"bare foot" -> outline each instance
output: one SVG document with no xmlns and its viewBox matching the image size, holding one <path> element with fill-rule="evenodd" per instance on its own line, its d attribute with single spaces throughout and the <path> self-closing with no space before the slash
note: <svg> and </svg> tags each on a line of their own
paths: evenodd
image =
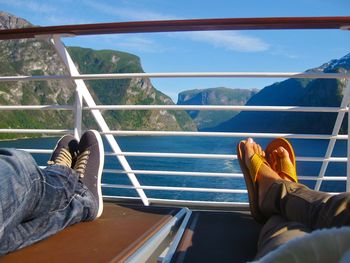
<svg viewBox="0 0 350 263">
<path fill-rule="evenodd" d="M 290 166 L 294 166 L 294 165 L 290 159 L 288 151 L 284 148 L 283 147 L 279 147 L 273 151 L 268 157 L 268 162 L 273 170 L 278 173 L 279 176 L 283 179 L 289 181 L 291 181 L 290 177 L 278 169 L 280 169 L 278 166 L 278 162 L 282 162 L 281 161 L 289 163 Z"/>
<path fill-rule="evenodd" d="M 262 164 L 258 172 L 257 179 L 258 197 L 259 203 L 259 207 L 261 207 L 261 203 L 264 198 L 267 191 L 271 185 L 273 183 L 277 180 L 281 180 L 281 177 L 273 170 L 268 165 L 264 164 Z M 265 154 L 260 145 L 254 142 L 252 138 L 248 138 L 246 141 L 245 146 L 245 161 L 248 166 L 251 161 L 251 158 L 254 154 L 255 153 L 260 155 L 264 157 L 266 155 Z M 281 155 L 285 156 L 284 152 L 288 152 L 285 150 L 280 153 L 277 151 L 277 155 L 281 154 Z"/>
</svg>

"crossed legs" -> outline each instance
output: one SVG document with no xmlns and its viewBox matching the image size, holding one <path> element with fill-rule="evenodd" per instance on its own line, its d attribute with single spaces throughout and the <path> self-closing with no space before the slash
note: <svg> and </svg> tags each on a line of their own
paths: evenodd
<svg viewBox="0 0 350 263">
<path fill-rule="evenodd" d="M 67 135 L 61 138 L 54 151 L 48 167 L 41 170 L 29 153 L 12 149 L 0 149 L 0 256 L 20 248 L 27 246 L 50 236 L 70 225 L 83 221 L 93 220 L 101 215 L 102 211 L 101 203 L 102 197 L 99 192 L 103 161 L 103 146 L 99 134 L 95 131 L 87 131 L 83 136 L 78 144 L 72 136 Z M 78 153 L 76 157 L 72 156 L 74 151 Z M 76 149 L 72 149 L 75 141 Z"/>
<path fill-rule="evenodd" d="M 257 258 L 259 258 L 280 245 L 296 237 L 300 237 L 313 230 L 317 229 L 335 227 L 350 225 L 350 193 L 344 193 L 337 195 L 332 195 L 325 193 L 311 190 L 304 185 L 293 182 L 287 177 L 277 173 L 273 170 L 275 162 L 280 160 L 289 161 L 289 153 L 282 147 L 278 147 L 268 159 L 269 163 L 264 163 L 260 166 L 256 180 L 256 184 L 259 202 L 258 207 L 262 214 L 268 219 L 263 228 L 259 237 Z M 244 141 L 244 160 L 247 165 L 250 165 L 251 157 L 255 154 L 265 157 L 264 150 L 251 139 Z"/>
</svg>

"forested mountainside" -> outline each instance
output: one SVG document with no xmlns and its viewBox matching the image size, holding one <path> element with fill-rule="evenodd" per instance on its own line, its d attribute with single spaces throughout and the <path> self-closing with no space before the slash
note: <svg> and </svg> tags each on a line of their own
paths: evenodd
<svg viewBox="0 0 350 263">
<path fill-rule="evenodd" d="M 87 84 L 93 90 L 96 100 L 103 104 L 124 104 L 129 105 L 160 104 L 164 105 L 169 104 L 174 104 L 170 98 L 153 87 L 151 81 L 147 78 L 134 78 L 136 79 L 100 80 L 88 81 Z M 163 111 L 110 111 L 105 113 L 106 117 L 108 121 L 114 129 L 129 129 L 152 130 L 196 130 L 195 125 L 189 116 L 185 111 Z M 120 73 L 143 72 L 140 60 L 137 56 L 127 53 L 110 50 L 102 50 L 98 51 L 90 49 L 77 47 L 69 47 L 68 49 L 78 69 L 83 74 L 94 73 Z"/>
<path fill-rule="evenodd" d="M 259 91 L 256 89 L 233 89 L 222 87 L 215 88 L 201 89 L 187 90 L 180 93 L 179 92 L 177 105 L 243 105 L 254 95 Z M 238 114 L 238 112 L 232 111 L 187 111 L 196 124 L 198 129 L 200 130 L 214 127 L 221 123 L 225 122 L 233 117 Z"/>
<path fill-rule="evenodd" d="M 291 106 L 318 106 L 335 107 L 340 105 L 347 82 L 346 80 L 326 79 L 287 79 L 287 80 L 273 84 L 264 88 L 249 100 L 246 105 L 267 105 L 278 106 L 282 105 Z M 211 129 L 217 131 L 240 131 L 263 132 L 322 133 L 331 133 L 335 122 L 336 113 L 305 113 L 287 112 L 283 113 L 279 112 L 242 112 L 229 120 Z M 339 59 L 335 59 L 319 67 L 308 70 L 307 72 L 317 72 L 334 73 L 338 72 L 345 73 L 350 73 L 350 54 Z M 341 132 L 346 132 L 347 128 L 347 118 L 345 118 L 342 127 Z"/>
<path fill-rule="evenodd" d="M 62 75 L 67 74 L 67 70 L 51 45 L 47 42 L 28 39 L 29 40 L 18 40 L 0 41 L 0 72 L 1 76 L 24 75 Z M 72 104 L 74 100 L 74 83 L 70 81 L 40 81 L 35 82 L 0 82 L 0 105 L 23 105 Z M 155 89 L 148 78 L 139 78 L 131 80 L 101 80 L 88 82 L 88 86 L 97 104 L 174 104 L 169 97 Z M 155 130 L 159 129 L 170 130 L 196 130 L 195 125 L 187 113 L 183 111 L 107 111 L 103 113 L 111 129 L 136 129 Z M 110 50 L 103 50 L 99 51 L 76 47 L 69 47 L 69 51 L 81 73 L 107 73 L 130 72 L 143 72 L 140 60 L 136 55 Z M 0 111 L 0 128 L 73 128 L 73 114 L 68 111 Z M 0 29 L 20 28 L 33 26 L 28 21 L 4 12 L 0 12 Z M 96 128 L 96 124 L 88 112 L 84 117 L 84 125 L 89 128 Z M 9 138 L 25 136 L 35 136 L 22 134 L 6 135 L 0 134 L 0 138 Z"/>
</svg>

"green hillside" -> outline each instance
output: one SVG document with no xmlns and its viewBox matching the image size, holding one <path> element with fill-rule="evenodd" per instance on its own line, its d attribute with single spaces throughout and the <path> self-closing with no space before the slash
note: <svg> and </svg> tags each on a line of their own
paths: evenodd
<svg viewBox="0 0 350 263">
<path fill-rule="evenodd" d="M 53 47 L 47 42 L 27 39 L 29 40 L 18 40 L 0 41 L 0 72 L 1 76 L 24 75 L 66 75 L 67 71 Z M 73 105 L 75 85 L 72 81 L 33 81 L 31 82 L 0 82 L 0 105 L 45 105 L 50 104 Z M 88 87 L 97 104 L 174 104 L 169 97 L 155 89 L 148 78 L 138 78 L 130 80 L 97 80 L 87 82 Z M 170 130 L 196 130 L 195 125 L 185 111 L 106 111 L 102 113 L 111 129 Z M 68 50 L 81 73 L 108 73 L 143 72 L 140 60 L 137 56 L 127 53 L 109 50 L 96 51 L 91 49 L 75 47 L 69 47 Z M 12 128 L 73 129 L 73 114 L 69 111 L 0 111 L 0 128 Z M 4 12 L 0 12 L 0 29 L 19 28 L 32 26 L 29 22 Z M 84 128 L 97 128 L 96 124 L 89 112 L 83 112 Z M 0 134 L 0 139 L 43 136 L 41 134 Z"/>
</svg>

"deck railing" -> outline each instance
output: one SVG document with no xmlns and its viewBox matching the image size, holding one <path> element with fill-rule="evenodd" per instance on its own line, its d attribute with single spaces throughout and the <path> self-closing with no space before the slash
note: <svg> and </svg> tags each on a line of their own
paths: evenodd
<svg viewBox="0 0 350 263">
<path fill-rule="evenodd" d="M 223 202 L 191 200 L 181 200 L 148 198 L 143 190 L 174 191 L 209 192 L 235 194 L 246 194 L 247 190 L 239 189 L 204 188 L 194 187 L 180 187 L 141 185 L 137 178 L 136 174 L 147 174 L 169 176 L 191 176 L 231 178 L 244 178 L 241 173 L 204 172 L 188 171 L 136 170 L 131 168 L 126 158 L 132 156 L 166 158 L 197 158 L 234 160 L 238 157 L 234 154 L 214 154 L 139 152 L 125 152 L 121 150 L 114 136 L 128 135 L 163 136 L 243 137 L 266 138 L 282 137 L 300 139 L 316 139 L 329 140 L 328 148 L 324 157 L 311 157 L 297 156 L 297 162 L 323 162 L 318 176 L 299 176 L 301 180 L 311 180 L 316 181 L 315 189 L 319 191 L 322 181 L 345 181 L 347 186 L 346 190 L 350 190 L 350 165 L 347 157 L 331 157 L 336 140 L 349 140 L 349 135 L 340 135 L 339 131 L 346 112 L 349 113 L 350 93 L 350 81 L 348 81 L 342 102 L 339 107 L 259 106 L 217 106 L 183 105 L 96 105 L 83 80 L 111 79 L 154 78 L 186 78 L 190 77 L 213 78 L 305 78 L 350 79 L 350 74 L 334 73 L 315 73 L 235 72 L 225 72 L 147 73 L 109 74 L 80 74 L 76 68 L 70 56 L 61 41 L 61 32 L 53 35 L 43 35 L 39 32 L 40 38 L 45 38 L 51 42 L 56 49 L 62 60 L 68 69 L 69 75 L 61 76 L 0 76 L 0 82 L 29 81 L 72 80 L 76 83 L 76 97 L 74 105 L 27 105 L 23 106 L 13 105 L 0 106 L 0 110 L 4 111 L 11 110 L 68 110 L 74 112 L 75 120 L 74 129 L 0 129 L 0 133 L 33 133 L 58 134 L 73 133 L 78 139 L 82 132 L 82 119 L 83 111 L 91 111 L 91 112 L 100 128 L 100 133 L 105 136 L 113 151 L 104 153 L 108 156 L 115 156 L 122 165 L 122 169 L 104 169 L 104 173 L 127 174 L 133 185 L 109 184 L 103 184 L 103 188 L 134 189 L 140 197 L 114 197 L 112 198 L 141 199 L 146 206 L 151 202 L 156 203 L 167 203 L 179 205 L 198 205 L 226 207 L 231 206 L 247 206 L 246 202 Z M 337 113 L 337 118 L 331 135 L 319 134 L 256 133 L 228 132 L 193 132 L 171 131 L 132 131 L 110 130 L 102 115 L 100 110 L 221 110 L 244 111 L 271 111 L 294 112 L 328 112 Z M 347 174 L 343 176 L 324 176 L 329 162 L 340 162 L 347 163 Z M 19 33 L 25 38 L 35 35 L 32 31 L 26 35 L 24 29 L 19 31 L 7 30 L 10 34 L 5 36 L 0 30 L 0 39 L 18 38 Z M 329 21 L 329 27 L 325 26 L 321 28 L 333 28 L 335 22 L 340 23 L 336 28 L 348 29 L 350 22 L 350 17 L 346 17 L 341 21 Z M 315 25 L 312 27 L 305 22 L 293 20 L 295 28 L 320 28 Z M 51 153 L 51 150 L 35 149 L 23 149 L 32 153 Z M 274 26 L 263 24 L 266 29 L 278 28 L 277 22 L 271 21 Z M 187 30 L 204 30 L 202 29 L 190 28 Z M 350 154 L 350 147 L 348 142 L 348 157 Z M 222 28 L 220 30 L 232 29 L 232 27 Z M 211 31 L 215 26 L 208 27 Z M 315 23 L 317 19 L 310 19 Z M 83 106 L 84 99 L 87 106 Z M 283 28 L 289 28 L 285 24 Z"/>
</svg>

